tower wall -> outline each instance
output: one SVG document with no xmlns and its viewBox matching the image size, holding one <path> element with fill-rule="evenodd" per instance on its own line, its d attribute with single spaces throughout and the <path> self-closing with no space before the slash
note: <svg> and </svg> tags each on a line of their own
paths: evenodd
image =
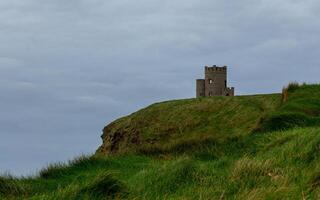
<svg viewBox="0 0 320 200">
<path fill-rule="evenodd" d="M 196 95 L 197 99 L 199 97 L 204 97 L 205 95 L 205 80 L 203 79 L 197 79 L 196 82 Z"/>
<path fill-rule="evenodd" d="M 225 93 L 227 85 L 227 68 L 226 66 L 222 67 L 212 66 L 214 67 L 205 67 L 205 95 L 208 96 L 220 96 L 225 95 Z"/>
</svg>

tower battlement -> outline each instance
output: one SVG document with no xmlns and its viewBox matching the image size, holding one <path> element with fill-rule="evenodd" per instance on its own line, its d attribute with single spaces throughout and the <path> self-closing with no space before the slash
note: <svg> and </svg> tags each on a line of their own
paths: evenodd
<svg viewBox="0 0 320 200">
<path fill-rule="evenodd" d="M 196 93 L 197 97 L 218 96 L 234 96 L 234 88 L 232 87 L 227 87 L 227 66 L 224 66 L 220 67 L 216 65 L 211 66 L 213 67 L 205 66 L 205 79 L 197 79 L 196 84 Z"/>
<path fill-rule="evenodd" d="M 227 66 L 220 67 L 215 65 L 211 66 L 213 67 L 205 66 L 205 72 L 217 72 L 221 71 L 222 72 L 226 72 L 227 70 Z"/>
</svg>

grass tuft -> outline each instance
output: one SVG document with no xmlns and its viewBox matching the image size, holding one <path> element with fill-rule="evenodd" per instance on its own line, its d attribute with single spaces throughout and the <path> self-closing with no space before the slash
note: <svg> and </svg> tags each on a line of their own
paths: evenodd
<svg viewBox="0 0 320 200">
<path fill-rule="evenodd" d="M 42 178 L 49 179 L 58 178 L 64 176 L 68 176 L 70 172 L 70 168 L 72 168 L 71 172 L 72 171 L 76 169 L 85 169 L 98 164 L 101 161 L 95 156 L 86 155 L 82 155 L 78 157 L 77 157 L 72 160 L 71 160 L 66 163 L 61 162 L 50 164 L 46 167 L 40 170 L 39 175 Z"/>
<path fill-rule="evenodd" d="M 118 198 L 123 197 L 127 192 L 127 190 L 125 186 L 122 182 L 115 178 L 113 174 L 109 172 L 105 172 L 98 174 L 96 178 L 91 182 L 90 182 L 79 191 L 79 194 L 83 195 L 86 194 L 91 197 L 96 199 L 113 198 L 117 197 Z"/>
<path fill-rule="evenodd" d="M 58 162 L 60 163 L 56 163 L 50 164 L 46 167 L 41 169 L 39 173 L 40 177 L 43 178 L 47 179 L 52 178 L 56 178 L 62 176 L 64 171 L 66 170 L 68 166 L 64 163 Z"/>
</svg>

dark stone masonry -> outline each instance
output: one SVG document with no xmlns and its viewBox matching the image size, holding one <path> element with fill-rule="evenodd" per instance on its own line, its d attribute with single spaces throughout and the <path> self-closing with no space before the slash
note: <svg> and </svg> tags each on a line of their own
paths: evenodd
<svg viewBox="0 0 320 200">
<path fill-rule="evenodd" d="M 211 67 L 205 66 L 205 79 L 197 79 L 196 82 L 196 94 L 197 98 L 199 97 L 220 96 L 234 96 L 234 87 L 229 88 L 228 86 L 227 88 L 227 66 L 219 67 L 215 65 Z"/>
</svg>

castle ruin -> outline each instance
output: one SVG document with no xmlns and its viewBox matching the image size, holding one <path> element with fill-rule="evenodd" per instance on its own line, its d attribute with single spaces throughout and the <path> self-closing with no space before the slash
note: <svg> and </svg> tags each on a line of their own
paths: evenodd
<svg viewBox="0 0 320 200">
<path fill-rule="evenodd" d="M 227 87 L 227 66 L 219 67 L 215 65 L 211 67 L 205 66 L 205 79 L 197 79 L 196 82 L 196 94 L 197 98 L 201 97 L 218 96 L 234 96 L 234 89 L 232 86 L 231 88 Z"/>
</svg>

